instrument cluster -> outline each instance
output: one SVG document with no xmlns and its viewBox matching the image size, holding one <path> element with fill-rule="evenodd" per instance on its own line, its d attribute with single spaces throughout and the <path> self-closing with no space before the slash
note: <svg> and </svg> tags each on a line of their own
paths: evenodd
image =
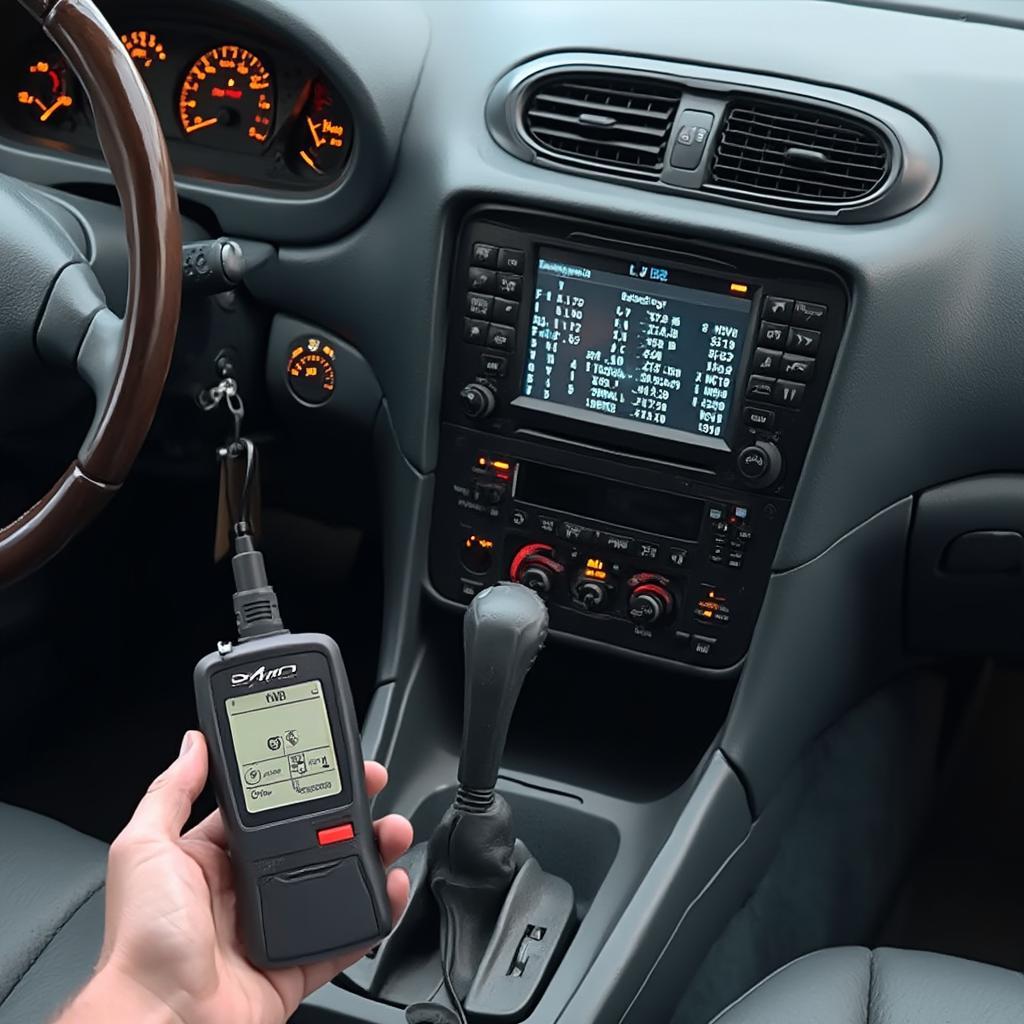
<svg viewBox="0 0 1024 1024">
<path fill-rule="evenodd" d="M 238 35 L 158 21 L 114 25 L 152 95 L 177 172 L 204 178 L 291 188 L 318 187 L 339 177 L 347 162 L 353 143 L 350 113 L 335 87 L 306 60 L 282 48 Z M 40 144 L 71 152 L 97 153 L 99 147 L 88 99 L 58 50 L 38 31 L 6 63 L 10 80 L 0 86 L 0 105 L 12 130 Z"/>
</svg>

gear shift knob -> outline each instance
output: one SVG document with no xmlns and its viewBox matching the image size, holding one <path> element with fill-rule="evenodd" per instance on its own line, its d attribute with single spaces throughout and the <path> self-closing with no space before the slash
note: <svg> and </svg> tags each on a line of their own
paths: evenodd
<svg viewBox="0 0 1024 1024">
<path fill-rule="evenodd" d="M 547 636 L 548 615 L 546 606 L 535 592 L 517 583 L 503 582 L 483 591 L 474 598 L 466 612 L 464 623 L 465 679 L 464 720 L 459 775 L 462 790 L 484 791 L 463 796 L 480 796 L 487 803 L 494 789 L 511 719 L 525 678 Z"/>
</svg>

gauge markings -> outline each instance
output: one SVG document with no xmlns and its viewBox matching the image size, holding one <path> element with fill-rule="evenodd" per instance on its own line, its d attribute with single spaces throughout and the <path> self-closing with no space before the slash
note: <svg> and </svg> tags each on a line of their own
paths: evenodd
<svg viewBox="0 0 1024 1024">
<path fill-rule="evenodd" d="M 210 140 L 227 141 L 262 144 L 268 139 L 273 124 L 273 96 L 271 75 L 259 58 L 244 48 L 233 44 L 224 44 L 201 55 L 187 72 L 181 88 L 178 107 L 180 124 L 186 135 L 209 128 Z"/>
</svg>

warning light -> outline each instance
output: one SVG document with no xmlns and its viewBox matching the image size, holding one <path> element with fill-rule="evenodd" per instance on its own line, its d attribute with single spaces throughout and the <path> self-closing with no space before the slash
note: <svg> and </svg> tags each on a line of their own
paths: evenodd
<svg viewBox="0 0 1024 1024">
<path fill-rule="evenodd" d="M 508 460 L 487 458 L 486 456 L 479 456 L 476 461 L 476 464 L 480 469 L 492 471 L 497 479 L 507 481 L 511 479 L 512 464 Z"/>
<path fill-rule="evenodd" d="M 749 292 L 749 285 L 744 283 L 732 282 L 730 285 L 730 290 L 733 294 L 744 295 Z"/>
<path fill-rule="evenodd" d="M 486 551 L 494 548 L 494 541 L 486 538 L 479 537 L 476 535 L 472 535 L 466 539 L 465 544 L 466 548 L 471 548 L 476 547 Z"/>
</svg>

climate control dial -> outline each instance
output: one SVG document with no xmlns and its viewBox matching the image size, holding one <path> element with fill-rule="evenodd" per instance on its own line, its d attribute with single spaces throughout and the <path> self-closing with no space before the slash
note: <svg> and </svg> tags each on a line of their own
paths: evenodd
<svg viewBox="0 0 1024 1024">
<path fill-rule="evenodd" d="M 557 560 L 554 550 L 550 545 L 539 543 L 526 545 L 517 552 L 512 561 L 509 574 L 511 579 L 533 590 L 542 596 L 549 594 L 557 581 L 565 571 L 565 566 Z"/>
<path fill-rule="evenodd" d="M 642 626 L 651 626 L 670 619 L 674 610 L 674 599 L 666 579 L 652 574 L 640 574 L 631 579 L 628 584 L 630 589 L 627 604 L 628 615 L 635 624 Z"/>
</svg>

